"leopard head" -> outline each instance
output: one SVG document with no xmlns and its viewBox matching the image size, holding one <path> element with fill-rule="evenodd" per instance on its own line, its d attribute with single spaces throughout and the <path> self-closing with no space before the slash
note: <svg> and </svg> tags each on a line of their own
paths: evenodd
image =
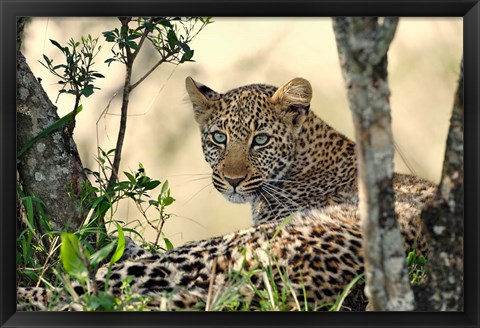
<svg viewBox="0 0 480 328">
<path fill-rule="evenodd" d="M 252 202 L 258 195 L 261 188 L 284 178 L 295 160 L 296 144 L 302 125 L 308 116 L 312 90 L 310 83 L 302 78 L 296 78 L 286 83 L 279 88 L 261 84 L 253 84 L 237 88 L 221 94 L 187 76 L 186 88 L 193 106 L 194 116 L 201 131 L 202 146 L 205 158 L 213 170 L 212 176 L 213 184 L 229 201 L 237 203 Z"/>
</svg>

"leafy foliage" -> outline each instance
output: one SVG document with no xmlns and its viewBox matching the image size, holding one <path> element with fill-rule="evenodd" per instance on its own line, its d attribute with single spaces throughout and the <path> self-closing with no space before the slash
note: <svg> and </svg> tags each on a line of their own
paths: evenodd
<svg viewBox="0 0 480 328">
<path fill-rule="evenodd" d="M 98 43 L 98 38 L 92 38 L 90 34 L 86 37 L 81 37 L 81 41 L 75 41 L 72 37 L 65 46 L 60 45 L 57 41 L 50 39 L 50 42 L 61 51 L 65 59 L 64 63 L 54 65 L 53 60 L 44 54 L 43 56 L 44 62 L 39 62 L 45 67 L 55 76 L 59 78 L 58 84 L 62 85 L 58 95 L 63 94 L 71 94 L 78 98 L 82 96 L 87 97 L 91 96 L 95 89 L 100 89 L 93 84 L 97 78 L 104 78 L 104 75 L 92 69 L 94 63 L 94 59 L 101 49 L 101 47 Z"/>
<path fill-rule="evenodd" d="M 200 33 L 203 28 L 212 22 L 211 18 L 193 17 L 139 17 L 134 20 L 131 18 L 136 24 L 136 28 L 129 28 L 128 25 L 122 25 L 121 29 L 117 28 L 112 30 L 103 32 L 104 37 L 107 42 L 113 43 L 112 52 L 113 56 L 105 61 L 109 65 L 117 61 L 126 64 L 129 50 L 135 51 L 139 49 L 145 38 L 152 44 L 154 48 L 159 54 L 162 62 L 168 62 L 176 64 L 180 64 L 189 61 L 193 61 L 194 50 L 189 45 L 194 38 Z"/>
<path fill-rule="evenodd" d="M 49 287 L 61 286 L 72 298 L 86 310 L 144 310 L 149 300 L 149 297 L 133 297 L 129 284 L 129 278 L 123 282 L 121 295 L 117 298 L 107 293 L 108 282 L 103 289 L 96 285 L 94 277 L 100 266 L 108 264 L 109 268 L 121 259 L 125 248 L 125 230 L 140 238 L 145 247 L 156 252 L 173 249 L 173 244 L 162 234 L 163 225 L 170 216 L 165 209 L 174 202 L 167 180 L 162 183 L 147 176 L 144 167 L 140 164 L 137 171 L 131 173 L 125 172 L 126 180 L 120 181 L 107 190 L 108 159 L 114 151 L 105 152 L 101 150 L 98 160 L 100 172 L 86 170 L 96 179 L 94 184 L 83 185 L 82 198 L 85 207 L 90 208 L 90 212 L 80 230 L 73 233 L 52 231 L 43 210 L 43 201 L 33 196 L 24 196 L 19 188 L 19 210 L 23 217 L 22 222 L 25 226 L 17 238 L 17 266 L 22 286 L 42 283 Z M 144 218 L 158 233 L 156 243 L 146 242 L 141 233 L 136 229 L 129 228 L 122 222 L 115 219 L 115 208 L 121 200 L 130 200 L 134 201 Z M 78 281 L 86 292 L 80 298 L 75 292 L 70 278 Z M 105 219 L 109 227 L 106 234 L 99 228 L 98 222 L 100 218 Z M 150 207 L 155 209 L 158 217 L 152 220 L 146 212 Z M 158 195 L 152 200 L 149 194 L 158 189 Z M 163 236 L 163 244 L 159 245 L 159 236 Z M 37 219 L 38 215 L 41 219 L 41 226 Z M 38 233 L 46 229 L 46 233 Z"/>
<path fill-rule="evenodd" d="M 85 206 L 93 210 L 97 219 L 108 224 L 115 222 L 116 204 L 125 200 L 129 200 L 133 202 L 144 220 L 139 225 L 140 229 L 124 228 L 125 230 L 134 234 L 140 238 L 146 247 L 155 252 L 168 250 L 174 248 L 169 239 L 163 234 L 163 227 L 165 223 L 172 215 L 165 210 L 176 200 L 172 197 L 167 179 L 162 183 L 158 180 L 154 180 L 147 175 L 144 166 L 140 163 L 136 172 L 124 172 L 127 179 L 109 185 L 108 177 L 111 169 L 111 158 L 116 150 L 111 150 L 106 152 L 99 148 L 99 155 L 96 160 L 99 165 L 99 169 L 97 172 L 86 168 L 86 172 L 94 178 L 94 184 L 85 186 L 82 193 L 84 199 L 87 203 Z M 145 229 L 146 225 L 150 226 L 157 234 L 154 242 L 146 242 L 143 238 L 141 230 Z M 151 199 L 150 193 L 159 187 L 161 187 L 157 198 Z M 156 217 L 152 218 L 148 213 L 151 208 L 157 213 Z M 94 200 L 90 200 L 88 195 L 92 193 L 98 195 Z M 164 248 L 159 242 L 161 236 L 166 246 Z M 95 227 L 93 219 L 90 224 Z"/>
</svg>

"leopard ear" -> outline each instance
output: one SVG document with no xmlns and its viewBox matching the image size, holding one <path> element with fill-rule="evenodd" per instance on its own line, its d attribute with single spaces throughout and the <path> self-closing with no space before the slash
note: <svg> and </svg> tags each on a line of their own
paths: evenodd
<svg viewBox="0 0 480 328">
<path fill-rule="evenodd" d="M 291 124 L 297 130 L 303 123 L 307 117 L 312 96 L 312 88 L 310 83 L 306 79 L 300 78 L 294 78 L 280 87 L 271 98 L 272 103 L 274 104 L 278 112 L 287 124 Z"/>
<path fill-rule="evenodd" d="M 194 80 L 190 77 L 186 77 L 186 88 L 193 106 L 194 113 L 196 121 L 200 124 L 204 122 L 209 115 L 209 110 L 211 103 L 211 101 L 219 98 L 221 94 L 219 94 L 208 87 Z"/>
</svg>

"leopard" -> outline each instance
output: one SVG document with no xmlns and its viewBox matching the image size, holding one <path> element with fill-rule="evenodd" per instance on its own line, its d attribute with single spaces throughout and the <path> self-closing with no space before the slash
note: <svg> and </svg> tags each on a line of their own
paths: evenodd
<svg viewBox="0 0 480 328">
<path fill-rule="evenodd" d="M 97 286 L 106 287 L 111 295 L 120 295 L 123 282 L 130 276 L 134 276 L 130 286 L 135 295 L 148 296 L 150 308 L 165 310 L 203 310 L 211 308 L 218 301 L 225 290 L 234 286 L 244 302 L 255 302 L 258 295 L 255 291 L 271 283 L 262 272 L 268 267 L 275 286 L 279 288 L 289 285 L 288 303 L 294 308 L 307 306 L 314 309 L 335 301 L 350 282 L 364 272 L 364 255 L 362 231 L 359 210 L 359 196 L 356 148 L 355 142 L 323 121 L 310 107 L 313 91 L 310 83 L 305 78 L 295 78 L 278 87 L 265 84 L 248 84 L 221 94 L 187 76 L 186 89 L 192 106 L 194 118 L 200 130 L 202 150 L 206 161 L 212 169 L 212 185 L 231 203 L 250 203 L 252 226 L 226 235 L 188 243 L 163 253 L 151 253 L 139 248 L 133 241 L 129 241 L 122 260 L 110 268 L 102 267 L 95 276 Z M 414 248 L 421 254 L 428 254 L 428 242 L 421 218 L 422 208 L 434 197 L 437 187 L 434 183 L 413 175 L 395 173 L 392 178 L 395 195 L 395 210 L 406 250 Z M 47 304 L 51 293 L 40 287 L 24 287 L 17 290 L 18 299 L 43 304 Z M 247 276 L 248 283 L 235 285 L 235 278 L 246 272 L 254 273 Z M 64 307 L 68 309 L 76 309 L 71 299 Z M 78 295 L 84 292 L 82 286 L 75 286 Z"/>
</svg>

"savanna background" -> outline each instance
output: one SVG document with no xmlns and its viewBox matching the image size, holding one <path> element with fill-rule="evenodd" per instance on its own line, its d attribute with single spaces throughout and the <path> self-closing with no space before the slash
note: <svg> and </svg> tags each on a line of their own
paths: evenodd
<svg viewBox="0 0 480 328">
<path fill-rule="evenodd" d="M 175 247 L 187 242 L 219 235 L 250 226 L 250 213 L 248 205 L 229 204 L 213 187 L 208 176 L 210 170 L 203 158 L 200 141 L 200 133 L 194 120 L 184 85 L 185 78 L 189 75 L 220 93 L 241 85 L 253 83 L 265 83 L 279 86 L 294 77 L 304 77 L 311 82 L 314 92 L 311 107 L 322 119 L 353 139 L 353 126 L 330 18 L 213 18 L 214 23 L 207 26 L 190 45 L 195 52 L 193 61 L 178 66 L 163 64 L 131 94 L 128 122 L 120 172 L 137 170 L 139 161 L 144 165 L 149 176 L 162 181 L 168 179 L 175 202 L 168 208 L 173 215 L 164 226 L 164 231 Z M 395 163 L 396 171 L 413 173 L 435 182 L 440 178 L 445 142 L 462 53 L 463 33 L 461 18 L 401 18 L 389 52 L 389 77 L 394 137 L 397 151 Z M 94 68 L 107 77 L 96 81 L 96 86 L 102 88 L 89 97 L 82 100 L 84 110 L 78 115 L 74 136 L 84 167 L 96 169 L 97 146 L 107 150 L 115 148 L 119 119 L 121 92 L 125 72 L 122 64 L 114 63 L 109 67 L 103 61 L 111 56 L 110 45 L 103 39 L 102 32 L 120 26 L 116 18 L 70 18 L 34 18 L 25 33 L 23 52 L 34 74 L 42 80 L 42 85 L 54 103 L 57 97 L 59 87 L 56 78 L 39 63 L 44 53 L 56 62 L 61 60 L 60 52 L 48 40 L 53 39 L 64 45 L 71 38 L 78 40 L 83 35 L 98 36 L 102 49 L 96 59 Z M 155 52 L 146 46 L 141 52 L 134 66 L 133 82 L 158 60 Z M 117 210 L 116 219 L 135 223 L 140 217 L 134 205 L 126 200 Z M 62 94 L 56 103 L 60 117 L 73 110 L 74 98 Z M 145 234 L 147 239 L 154 238 L 155 233 L 147 227 Z"/>
</svg>

